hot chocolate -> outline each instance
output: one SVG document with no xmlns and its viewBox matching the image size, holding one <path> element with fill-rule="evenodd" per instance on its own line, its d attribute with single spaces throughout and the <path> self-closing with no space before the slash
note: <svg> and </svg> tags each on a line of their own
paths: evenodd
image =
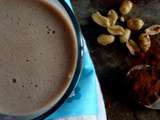
<svg viewBox="0 0 160 120">
<path fill-rule="evenodd" d="M 0 113 L 5 113 L 15 115 L 20 114 L 28 114 L 32 112 L 35 112 L 46 106 L 50 104 L 55 104 L 63 94 L 67 88 L 74 73 L 75 68 L 76 64 L 76 39 L 75 34 L 73 30 L 70 25 L 62 14 L 58 11 L 47 4 L 38 0 L 0 0 L 0 66 Z"/>
</svg>

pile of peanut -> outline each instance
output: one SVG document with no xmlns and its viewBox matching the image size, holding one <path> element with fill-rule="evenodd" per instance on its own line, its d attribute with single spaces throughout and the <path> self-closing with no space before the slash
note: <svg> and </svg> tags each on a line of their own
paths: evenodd
<svg viewBox="0 0 160 120">
<path fill-rule="evenodd" d="M 126 46 L 132 55 L 134 55 L 141 50 L 145 51 L 146 53 L 149 49 L 151 45 L 151 41 L 150 36 L 155 35 L 160 33 L 160 25 L 153 25 L 145 30 L 139 37 L 138 40 L 138 44 L 133 40 L 131 38 L 131 34 L 140 30 L 143 28 L 144 24 L 143 20 L 139 18 L 131 18 L 127 20 L 127 28 L 125 28 L 122 26 L 116 24 L 119 18 L 122 23 L 123 22 L 125 21 L 124 16 L 128 14 L 132 10 L 133 6 L 133 3 L 129 0 L 123 0 L 120 6 L 120 8 L 119 10 L 121 14 L 120 17 L 119 17 L 117 12 L 114 10 L 113 9 L 109 10 L 107 16 L 103 16 L 100 12 L 95 12 L 97 13 L 92 14 L 92 18 L 94 22 L 103 27 L 106 28 L 109 34 L 102 34 L 97 38 L 97 42 L 101 45 L 105 46 L 114 42 L 115 40 L 115 36 L 118 36 L 121 43 L 125 43 L 126 45 Z"/>
</svg>

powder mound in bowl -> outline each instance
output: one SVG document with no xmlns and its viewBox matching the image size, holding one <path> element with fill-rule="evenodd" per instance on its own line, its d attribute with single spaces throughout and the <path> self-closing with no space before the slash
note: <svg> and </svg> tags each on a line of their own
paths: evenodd
<svg viewBox="0 0 160 120">
<path fill-rule="evenodd" d="M 141 104 L 146 106 L 150 106 L 151 105 L 159 99 L 160 99 L 160 80 L 158 75 L 159 75 L 160 70 L 156 70 L 158 69 L 152 67 L 149 65 L 139 65 L 135 66 L 129 71 L 127 75 L 129 82 L 130 85 L 132 89 L 135 94 L 136 98 L 139 102 Z"/>
</svg>

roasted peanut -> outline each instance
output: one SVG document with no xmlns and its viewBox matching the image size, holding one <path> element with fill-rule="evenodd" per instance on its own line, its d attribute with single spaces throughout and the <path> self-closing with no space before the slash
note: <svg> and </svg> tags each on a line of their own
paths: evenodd
<svg viewBox="0 0 160 120">
<path fill-rule="evenodd" d="M 111 26 L 115 25 L 118 19 L 118 15 L 116 11 L 112 9 L 112 11 L 111 9 L 108 13 L 108 16 L 110 23 Z"/>
<path fill-rule="evenodd" d="M 119 38 L 121 43 L 126 43 L 129 39 L 131 34 L 131 30 L 127 28 L 126 28 L 123 35 L 119 36 L 121 37 Z"/>
<path fill-rule="evenodd" d="M 95 12 L 97 13 L 92 14 L 92 18 L 94 22 L 101 26 L 106 28 L 110 26 L 110 22 L 108 18 L 104 16 L 102 16 L 99 12 Z"/>
<path fill-rule="evenodd" d="M 119 25 L 116 25 L 108 27 L 108 29 L 107 29 L 110 34 L 115 35 L 123 35 L 125 31 L 123 27 Z"/>
<path fill-rule="evenodd" d="M 141 48 L 144 52 L 147 52 L 149 49 L 151 45 L 151 43 L 150 36 L 148 34 L 144 33 L 142 33 L 139 37 L 139 44 Z"/>
<path fill-rule="evenodd" d="M 146 34 L 150 35 L 152 35 L 150 36 L 155 35 L 160 33 L 160 25 L 156 24 L 157 25 L 153 25 L 148 28 L 145 30 Z"/>
<path fill-rule="evenodd" d="M 123 0 L 123 2 L 122 2 L 120 7 L 120 11 L 122 15 L 126 15 L 127 14 L 132 10 L 133 4 L 130 0 Z"/>
<path fill-rule="evenodd" d="M 126 43 L 126 45 L 128 49 L 132 55 L 136 55 L 137 52 L 140 52 L 140 49 L 136 43 L 136 42 L 130 39 L 130 41 L 129 39 Z"/>
<path fill-rule="evenodd" d="M 115 38 L 113 35 L 107 35 L 103 34 L 101 35 L 97 38 L 97 42 L 101 45 L 105 46 L 114 42 Z"/>
<path fill-rule="evenodd" d="M 128 20 L 127 23 L 128 28 L 129 28 L 134 31 L 140 30 L 143 26 L 144 24 L 143 20 L 138 18 L 132 18 Z"/>
</svg>

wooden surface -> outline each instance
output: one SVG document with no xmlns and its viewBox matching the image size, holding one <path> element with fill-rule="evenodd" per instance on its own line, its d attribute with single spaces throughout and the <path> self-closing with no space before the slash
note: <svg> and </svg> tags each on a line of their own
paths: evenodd
<svg viewBox="0 0 160 120">
<path fill-rule="evenodd" d="M 117 7 L 119 4 L 119 0 L 73 0 L 73 3 L 76 14 L 81 25 L 82 31 L 87 43 L 92 59 L 94 63 L 99 80 L 100 81 L 103 92 L 105 102 L 107 111 L 108 120 L 160 120 L 160 111 L 147 109 L 137 104 L 130 98 L 130 94 L 127 89 L 127 85 L 125 81 L 125 76 L 130 67 L 129 64 L 130 60 L 126 57 L 128 53 L 127 49 L 123 46 L 119 46 L 119 43 L 115 43 L 109 46 L 105 47 L 103 47 L 97 44 L 96 39 L 99 34 L 105 32 L 104 30 L 100 29 L 100 27 L 93 23 L 90 17 L 92 13 L 98 10 L 102 12 L 102 13 L 106 13 L 107 9 L 113 8 L 117 9 Z M 160 24 L 160 0 L 140 0 L 142 1 L 138 3 L 138 5 L 134 7 L 134 10 L 130 15 L 143 17 L 147 26 L 152 25 L 150 24 L 156 23 Z M 144 11 L 145 8 L 145 13 Z"/>
</svg>

